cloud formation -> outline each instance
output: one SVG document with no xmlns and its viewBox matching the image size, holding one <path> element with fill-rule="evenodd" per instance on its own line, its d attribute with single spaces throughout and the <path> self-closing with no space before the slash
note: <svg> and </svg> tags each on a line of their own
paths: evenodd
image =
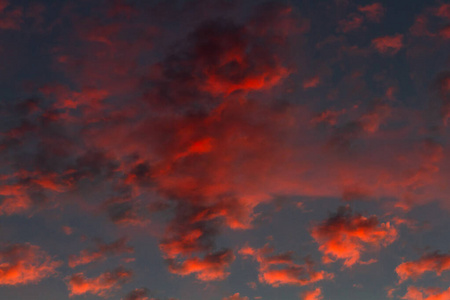
<svg viewBox="0 0 450 300">
<path fill-rule="evenodd" d="M 389 55 L 393 55 L 399 52 L 400 50 L 403 46 L 403 35 L 401 34 L 395 34 L 397 35 L 379 37 L 372 40 L 372 44 L 373 46 L 379 53 Z"/>
<path fill-rule="evenodd" d="M 97 241 L 96 249 L 89 250 L 87 249 L 81 251 L 79 255 L 70 255 L 68 261 L 69 267 L 73 268 L 82 265 L 89 264 L 89 263 L 106 259 L 107 256 L 134 253 L 134 248 L 127 245 L 128 240 L 125 238 L 121 238 L 109 244 L 105 243 L 101 240 Z"/>
<path fill-rule="evenodd" d="M 322 293 L 320 288 L 316 288 L 316 289 L 308 291 L 303 292 L 301 295 L 301 299 L 304 300 L 319 300 L 323 299 Z"/>
<path fill-rule="evenodd" d="M 226 278 L 230 273 L 226 271 L 226 270 L 234 260 L 235 256 L 231 250 L 224 250 L 213 253 L 205 255 L 203 258 L 193 257 L 195 258 L 187 258 L 181 263 L 174 260 L 169 260 L 169 271 L 175 274 L 183 276 L 195 274 L 198 279 L 204 281 L 213 281 L 222 280 Z"/>
<path fill-rule="evenodd" d="M 388 222 L 381 224 L 376 216 L 372 216 L 366 217 L 359 214 L 353 214 L 349 207 L 341 207 L 336 214 L 332 215 L 327 219 L 318 224 L 314 225 L 311 230 L 311 235 L 319 245 L 319 249 L 324 255 L 322 259 L 324 263 L 334 262 L 336 260 L 344 260 L 344 267 L 350 267 L 356 264 L 362 264 L 372 262 L 372 260 L 366 261 L 361 261 L 361 255 L 371 249 L 385 247 L 394 242 L 398 237 L 398 231 Z"/>
<path fill-rule="evenodd" d="M 238 253 L 246 257 L 251 257 L 259 263 L 259 273 L 258 278 L 260 282 L 276 287 L 283 285 L 300 285 L 298 286 L 308 285 L 323 280 L 329 280 L 333 278 L 334 274 L 323 271 L 316 271 L 314 262 L 309 259 L 305 259 L 305 264 L 300 265 L 294 262 L 293 254 L 292 252 L 288 252 L 280 254 L 273 254 L 274 249 L 267 244 L 263 248 L 257 249 L 246 246 L 240 249 Z"/>
<path fill-rule="evenodd" d="M 80 272 L 72 275 L 69 279 L 68 284 L 69 291 L 70 293 L 70 297 L 79 295 L 90 294 L 101 296 L 103 297 L 108 296 L 109 293 L 117 289 L 120 289 L 121 285 L 130 280 L 133 273 L 131 271 L 121 268 L 116 268 L 115 270 L 108 272 L 102 274 L 97 277 L 91 278 L 86 278 L 84 274 Z"/>
<path fill-rule="evenodd" d="M 235 294 L 228 297 L 223 298 L 222 300 L 249 300 L 249 297 L 240 296 L 240 293 L 235 293 Z"/>
<path fill-rule="evenodd" d="M 404 262 L 397 266 L 395 270 L 399 278 L 399 284 L 407 280 L 411 279 L 415 281 L 422 277 L 424 273 L 430 272 L 434 272 L 437 276 L 441 276 L 442 272 L 450 270 L 450 254 L 441 254 L 437 252 L 433 252 L 435 253 L 426 254 L 417 260 Z"/>
<path fill-rule="evenodd" d="M 450 298 L 450 287 L 446 290 L 441 290 L 438 288 L 431 288 L 433 287 L 425 288 L 420 288 L 413 286 L 409 286 L 405 295 L 401 297 L 401 299 L 408 300 L 445 300 Z"/>
<path fill-rule="evenodd" d="M 37 225 L 37 237 L 49 244 L 45 230 L 52 221 L 58 230 L 49 234 L 60 239 L 54 253 L 63 253 L 72 276 L 67 278 L 70 295 L 116 296 L 120 287 L 135 273 L 144 272 L 140 265 L 133 271 L 120 268 L 103 274 L 93 273 L 109 257 L 133 253 L 133 258 L 123 257 L 122 262 L 148 262 L 152 272 L 162 272 L 155 256 L 147 257 L 119 236 L 129 236 L 134 245 L 156 246 L 146 240 L 153 238 L 169 273 L 161 277 L 161 290 L 174 283 L 194 281 L 205 286 L 205 293 L 222 285 L 217 281 L 235 282 L 235 236 L 260 234 L 270 220 L 278 222 L 286 203 L 297 202 L 297 213 L 312 223 L 309 230 L 313 241 L 301 245 L 314 257 L 321 256 L 323 265 L 306 258 L 303 262 L 291 251 L 278 254 L 269 244 L 261 248 L 243 247 L 238 253 L 255 261 L 259 281 L 265 288 L 291 286 L 286 289 L 305 299 L 322 299 L 322 289 L 314 284 L 340 276 L 351 266 L 375 264 L 372 253 L 401 240 L 393 247 L 410 244 L 398 235 L 405 230 L 417 230 L 417 223 L 403 215 L 416 209 L 432 210 L 430 203 L 437 202 L 448 210 L 449 149 L 446 137 L 450 115 L 449 76 L 445 69 L 449 32 L 449 8 L 448 4 L 413 5 L 403 18 L 392 20 L 397 5 L 382 2 L 355 3 L 339 0 L 299 6 L 295 3 L 197 0 L 193 1 L 154 1 L 108 0 L 33 4 L 0 0 L 0 36 L 5 42 L 0 45 L 0 213 L 5 236 L 18 241 L 27 238 L 28 227 Z M 55 274 L 59 264 L 38 246 L 17 243 L 1 253 L 0 284 L 19 285 L 38 282 Z M 428 272 L 440 275 L 448 270 L 446 254 L 435 253 L 414 261 L 407 257 L 395 270 L 401 281 L 416 280 Z M 322 213 L 313 202 L 323 200 L 328 203 L 349 202 L 381 210 L 391 221 L 380 221 L 381 217 L 361 215 L 344 207 L 324 221 L 317 218 Z M 85 241 L 91 229 L 115 235 L 111 243 L 99 239 L 91 248 L 73 244 Z M 437 297 L 447 291 L 412 287 L 405 297 Z M 146 289 L 137 289 L 124 296 L 126 300 L 155 300 Z M 224 300 L 249 300 L 230 287 Z M 266 206 L 275 203 L 278 209 L 267 217 Z M 280 221 L 283 229 L 292 228 L 288 217 Z M 304 294 L 298 293 L 299 286 L 309 286 Z M 299 228 L 300 234 L 308 235 L 308 228 Z M 248 287 L 258 289 L 253 277 Z M 280 234 L 274 225 L 269 235 Z M 365 290 L 367 284 L 352 286 Z M 276 244 L 276 249 L 293 249 Z"/>
<path fill-rule="evenodd" d="M 29 244 L 13 244 L 8 246 L 0 251 L 0 285 L 10 285 L 14 286 L 40 282 L 42 280 L 55 274 L 57 269 L 61 264 L 61 262 L 55 260 L 38 246 Z"/>
</svg>

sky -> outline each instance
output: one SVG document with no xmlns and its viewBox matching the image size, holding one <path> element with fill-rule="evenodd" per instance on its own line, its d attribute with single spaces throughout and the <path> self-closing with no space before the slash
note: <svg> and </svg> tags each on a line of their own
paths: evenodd
<svg viewBox="0 0 450 300">
<path fill-rule="evenodd" d="M 0 0 L 0 299 L 19 300 L 109 299 L 114 300 L 335 300 L 361 299 L 450 300 L 450 3 L 440 0 L 353 1 L 347 0 L 289 1 L 187 0 L 149 1 L 127 0 Z"/>
</svg>

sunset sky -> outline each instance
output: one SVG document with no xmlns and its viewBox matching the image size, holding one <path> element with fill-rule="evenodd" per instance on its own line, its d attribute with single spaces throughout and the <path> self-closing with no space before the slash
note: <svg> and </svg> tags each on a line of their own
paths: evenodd
<svg viewBox="0 0 450 300">
<path fill-rule="evenodd" d="M 0 300 L 259 300 L 450 300 L 450 3 L 442 0 L 389 0 L 381 1 L 323 0 L 276 1 L 238 0 L 0 0 Z"/>
</svg>

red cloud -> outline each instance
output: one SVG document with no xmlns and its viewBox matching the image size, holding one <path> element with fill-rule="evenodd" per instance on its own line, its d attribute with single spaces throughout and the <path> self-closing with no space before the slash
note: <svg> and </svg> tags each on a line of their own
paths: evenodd
<svg viewBox="0 0 450 300">
<path fill-rule="evenodd" d="M 314 263 L 308 260 L 302 265 L 296 264 L 293 259 L 291 252 L 281 253 L 283 254 L 273 255 L 274 249 L 266 245 L 262 248 L 256 249 L 246 246 L 238 252 L 245 257 L 248 256 L 253 257 L 259 264 L 259 281 L 270 285 L 274 287 L 278 287 L 281 285 L 306 285 L 323 280 L 332 279 L 335 275 L 324 271 L 314 271 Z"/>
<path fill-rule="evenodd" d="M 450 270 L 450 255 L 448 254 L 431 253 L 423 256 L 419 259 L 415 261 L 411 261 L 405 262 L 397 266 L 395 270 L 399 277 L 400 278 L 399 283 L 401 283 L 409 279 L 416 280 L 420 278 L 424 273 L 429 272 L 433 272 L 440 276 L 442 272 Z"/>
<path fill-rule="evenodd" d="M 331 127 L 337 124 L 339 116 L 345 113 L 345 110 L 336 111 L 334 110 L 325 110 L 319 114 L 314 117 L 311 121 L 312 124 L 324 123 L 328 123 Z"/>
<path fill-rule="evenodd" d="M 380 224 L 376 216 L 365 217 L 358 214 L 352 214 L 350 208 L 341 207 L 337 214 L 322 222 L 313 227 L 311 231 L 311 235 L 319 245 L 319 250 L 324 254 L 323 259 L 325 263 L 340 259 L 344 260 L 344 267 L 350 267 L 357 263 L 362 264 L 367 263 L 360 260 L 362 253 L 373 247 L 387 246 L 396 240 L 398 235 L 396 229 L 392 227 L 389 222 Z"/>
<path fill-rule="evenodd" d="M 81 265 L 87 264 L 96 261 L 104 260 L 109 255 L 118 255 L 126 253 L 134 253 L 134 248 L 127 245 L 127 238 L 121 238 L 116 241 L 108 244 L 98 240 L 96 249 L 90 250 L 82 250 L 78 256 L 74 255 L 69 256 L 69 260 L 68 263 L 71 268 Z"/>
<path fill-rule="evenodd" d="M 55 261 L 44 251 L 37 246 L 29 244 L 14 244 L 0 251 L 0 285 L 20 285 L 38 282 L 56 273 L 56 268 L 60 266 L 62 262 Z"/>
<path fill-rule="evenodd" d="M 308 79 L 303 82 L 303 89 L 315 88 L 316 87 L 320 84 L 320 78 L 319 76 L 315 76 L 313 77 Z"/>
<path fill-rule="evenodd" d="M 436 11 L 436 15 L 443 18 L 447 18 L 450 19 L 450 4 L 442 4 Z"/>
<path fill-rule="evenodd" d="M 213 281 L 222 280 L 226 278 L 229 274 L 226 270 L 235 258 L 231 250 L 225 250 L 214 253 L 206 255 L 204 258 L 200 258 L 196 257 L 187 259 L 180 263 L 173 260 L 169 260 L 169 271 L 175 274 L 183 276 L 195 274 L 198 279 L 204 281 Z"/>
<path fill-rule="evenodd" d="M 378 103 L 371 108 L 371 110 L 362 115 L 359 119 L 359 121 L 364 131 L 371 133 L 376 132 L 379 128 L 385 121 L 391 113 L 391 108 L 388 104 Z"/>
<path fill-rule="evenodd" d="M 72 234 L 74 230 L 69 226 L 62 226 L 62 228 L 61 228 L 63 232 L 67 235 L 71 235 Z"/>
<path fill-rule="evenodd" d="M 364 19 L 361 15 L 357 14 L 351 14 L 346 19 L 339 21 L 339 26 L 343 33 L 344 32 L 345 33 L 361 28 L 362 25 L 364 21 Z"/>
<path fill-rule="evenodd" d="M 78 273 L 71 276 L 68 283 L 68 287 L 70 292 L 70 296 L 82 295 L 88 293 L 95 295 L 102 296 L 107 296 L 112 290 L 119 289 L 123 283 L 127 282 L 132 276 L 132 272 L 128 270 L 122 268 L 118 268 L 110 272 L 106 272 L 97 277 L 93 278 L 86 278 L 83 273 Z"/>
<path fill-rule="evenodd" d="M 32 195 L 44 191 L 49 193 L 58 192 L 63 192 L 70 186 L 70 182 L 65 180 L 55 173 L 42 173 L 38 171 L 31 172 L 23 170 L 19 170 L 19 171 L 11 175 L 6 176 L 3 178 L 0 177 L 0 196 L 4 196 L 1 204 L 0 202 L 0 215 L 4 214 L 8 215 L 15 214 L 24 213 L 37 204 L 38 201 L 34 200 Z"/>
<path fill-rule="evenodd" d="M 0 205 L 0 215 L 5 214 L 9 215 L 11 214 L 20 213 L 28 210 L 32 206 L 32 202 L 27 193 L 23 185 L 19 184 L 2 184 L 0 187 L 0 195 L 5 197 L 3 201 Z"/>
<path fill-rule="evenodd" d="M 226 297 L 221 300 L 249 300 L 249 297 L 243 297 L 243 296 L 241 297 L 239 293 L 235 293 L 234 295 L 227 297 Z"/>
<path fill-rule="evenodd" d="M 307 292 L 302 293 L 301 298 L 302 296 L 302 300 L 319 300 L 323 299 L 323 296 L 321 294 L 321 289 L 319 288 L 314 289 L 316 290 L 305 291 Z"/>
<path fill-rule="evenodd" d="M 418 288 L 413 286 L 409 286 L 407 290 L 407 293 L 400 299 L 409 300 L 446 300 L 450 299 L 450 288 L 444 291 L 439 290 L 438 288 Z"/>
<path fill-rule="evenodd" d="M 442 38 L 446 39 L 450 39 L 450 25 L 448 25 L 439 30 L 439 34 Z"/>
<path fill-rule="evenodd" d="M 23 10 L 21 7 L 17 7 L 11 8 L 10 6 L 10 2 L 7 0 L 0 0 L 0 29 L 6 29 L 19 30 L 21 25 L 23 22 Z"/>
<path fill-rule="evenodd" d="M 380 22 L 383 16 L 384 16 L 385 10 L 382 4 L 380 3 L 374 3 L 364 6 L 358 6 L 358 10 L 363 13 L 364 13 L 367 19 L 373 22 Z"/>
<path fill-rule="evenodd" d="M 392 55 L 396 54 L 403 46 L 403 35 L 401 34 L 396 34 L 398 35 L 391 36 L 387 36 L 376 38 L 372 40 L 372 46 L 379 52 L 383 54 Z"/>
</svg>

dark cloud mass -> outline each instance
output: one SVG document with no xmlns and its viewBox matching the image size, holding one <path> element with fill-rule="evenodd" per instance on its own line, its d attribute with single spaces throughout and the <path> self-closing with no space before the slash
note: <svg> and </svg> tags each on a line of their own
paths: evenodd
<svg viewBox="0 0 450 300">
<path fill-rule="evenodd" d="M 450 264 L 446 216 L 450 209 L 448 180 L 450 172 L 448 129 L 450 114 L 449 32 L 450 6 L 440 1 L 412 1 L 408 10 L 400 3 L 353 1 L 235 1 L 231 0 L 157 1 L 110 0 L 88 1 L 0 1 L 0 235 L 0 298 L 13 299 L 36 295 L 36 299 L 103 298 L 130 300 L 197 300 L 302 299 L 306 300 L 362 298 L 446 299 Z M 16 286 L 25 286 L 23 295 Z"/>
</svg>

